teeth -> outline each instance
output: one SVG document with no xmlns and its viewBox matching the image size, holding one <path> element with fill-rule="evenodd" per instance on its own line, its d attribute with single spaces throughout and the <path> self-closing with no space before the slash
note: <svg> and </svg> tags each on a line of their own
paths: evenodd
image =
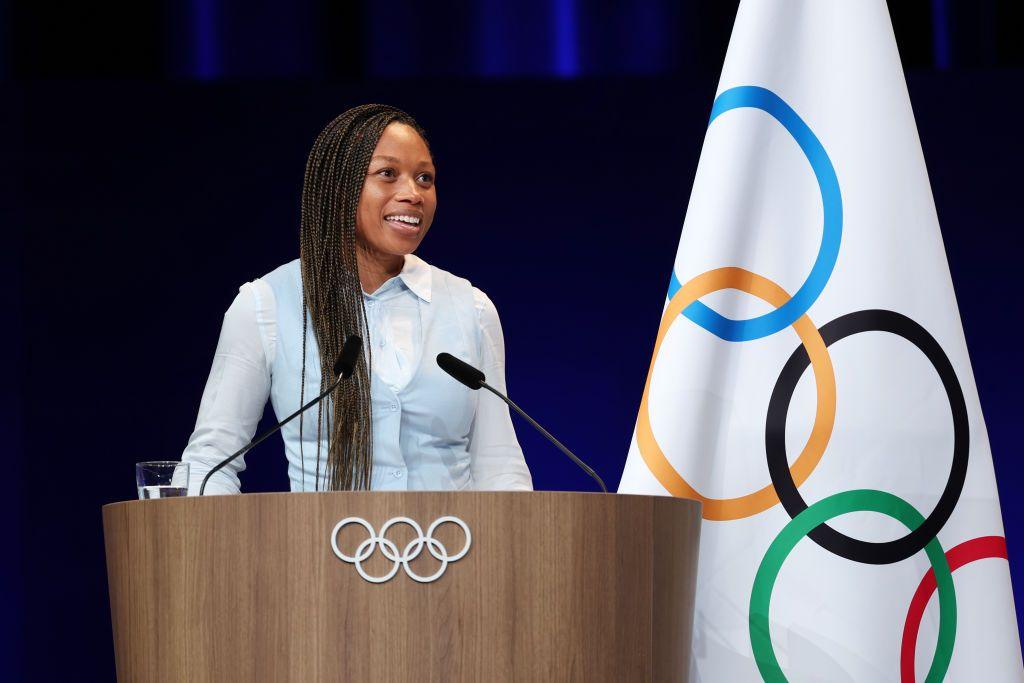
<svg viewBox="0 0 1024 683">
<path fill-rule="evenodd" d="M 412 225 L 420 225 L 420 219 L 416 217 L 403 215 L 392 215 L 390 216 L 386 216 L 386 220 L 391 220 L 403 222 Z"/>
</svg>

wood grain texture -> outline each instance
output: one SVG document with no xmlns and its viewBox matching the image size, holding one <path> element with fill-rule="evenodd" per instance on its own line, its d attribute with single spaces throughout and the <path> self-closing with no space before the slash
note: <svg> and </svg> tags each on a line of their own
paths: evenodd
<svg viewBox="0 0 1024 683">
<path fill-rule="evenodd" d="M 104 506 L 103 513 L 117 672 L 120 681 L 602 681 L 687 680 L 701 506 L 693 501 L 642 496 L 541 492 L 519 493 L 463 492 L 353 493 L 261 494 L 125 502 Z M 360 516 L 378 529 L 391 517 L 409 516 L 425 528 L 443 514 L 461 517 L 473 532 L 472 548 L 434 583 L 416 583 L 401 570 L 388 583 L 370 584 L 332 553 L 330 537 L 335 524 L 346 516 Z M 446 524 L 435 535 L 454 554 L 463 544 L 460 530 Z M 343 550 L 351 554 L 367 532 L 351 525 L 338 537 Z M 432 573 L 440 564 L 425 552 L 411 566 L 422 575 Z M 408 527 L 395 527 L 387 534 L 401 549 L 413 537 Z M 377 549 L 366 568 L 381 575 L 391 566 Z"/>
</svg>

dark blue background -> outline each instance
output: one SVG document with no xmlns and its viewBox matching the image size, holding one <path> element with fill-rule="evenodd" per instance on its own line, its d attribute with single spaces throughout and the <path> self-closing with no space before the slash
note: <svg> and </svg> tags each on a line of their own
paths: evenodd
<svg viewBox="0 0 1024 683">
<path fill-rule="evenodd" d="M 439 214 L 420 254 L 439 266 L 470 278 L 496 301 L 506 332 L 509 389 L 517 400 L 597 469 L 612 488 L 618 481 L 631 433 L 734 8 L 730 4 L 654 2 L 592 14 L 583 2 L 524 3 L 514 18 L 505 2 L 457 2 L 443 14 L 402 2 L 387 15 L 371 2 L 329 11 L 311 1 L 261 14 L 226 1 L 173 4 L 176 10 L 121 9 L 138 20 L 131 29 L 74 53 L 78 32 L 42 21 L 33 5 L 5 3 L 15 31 L 14 49 L 4 53 L 1 128 L 6 131 L 2 204 L 6 246 L 2 251 L 5 356 L 10 367 L 0 409 L 7 490 L 2 498 L 9 553 L 2 570 L 5 668 L 36 681 L 66 676 L 103 681 L 114 676 L 99 506 L 134 496 L 131 465 L 138 460 L 178 457 L 192 428 L 223 313 L 241 284 L 297 256 L 298 202 L 306 152 L 323 123 L 348 107 L 371 100 L 396 104 L 417 116 L 430 133 L 438 167 Z M 894 14 L 908 79 L 994 455 L 1012 566 L 1024 568 L 1024 503 L 1017 497 L 1021 362 L 1012 331 L 1021 309 L 1017 296 L 1021 137 L 1018 132 L 1024 74 L 996 24 L 1004 5 L 983 1 L 968 21 L 952 22 L 962 3 L 931 1 Z M 521 423 L 518 431 L 538 489 L 590 489 L 589 479 Z M 281 490 L 287 486 L 279 439 L 273 439 L 247 458 L 246 490 Z M 260 50 L 259 36 L 273 25 L 278 39 Z"/>
</svg>

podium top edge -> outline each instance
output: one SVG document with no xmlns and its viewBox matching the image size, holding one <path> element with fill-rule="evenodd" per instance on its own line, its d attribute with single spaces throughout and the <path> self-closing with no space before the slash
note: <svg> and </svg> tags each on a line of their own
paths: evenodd
<svg viewBox="0 0 1024 683">
<path fill-rule="evenodd" d="M 565 491 L 441 491 L 332 491 L 310 492 L 274 492 L 210 495 L 201 497 L 204 501 L 228 501 L 265 499 L 289 497 L 295 500 L 330 497 L 336 498 L 347 497 L 405 497 L 420 498 L 450 496 L 473 496 L 559 498 L 611 498 L 634 499 L 642 498 L 664 501 L 676 501 L 681 504 L 702 507 L 698 500 L 662 495 Z M 146 500 L 132 499 L 104 504 L 101 508 L 106 511 L 128 506 L 163 504 L 194 504 L 200 497 L 196 496 L 181 497 Z"/>
</svg>

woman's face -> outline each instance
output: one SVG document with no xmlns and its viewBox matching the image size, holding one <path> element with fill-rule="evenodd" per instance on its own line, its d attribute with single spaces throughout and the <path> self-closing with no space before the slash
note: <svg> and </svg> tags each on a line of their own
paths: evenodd
<svg viewBox="0 0 1024 683">
<path fill-rule="evenodd" d="M 430 153 L 424 140 L 411 126 L 395 122 L 386 127 L 373 153 L 358 205 L 356 221 L 357 236 L 365 248 L 384 255 L 401 256 L 412 253 L 419 245 L 431 225 L 436 207 L 434 180 L 435 171 Z"/>
</svg>

